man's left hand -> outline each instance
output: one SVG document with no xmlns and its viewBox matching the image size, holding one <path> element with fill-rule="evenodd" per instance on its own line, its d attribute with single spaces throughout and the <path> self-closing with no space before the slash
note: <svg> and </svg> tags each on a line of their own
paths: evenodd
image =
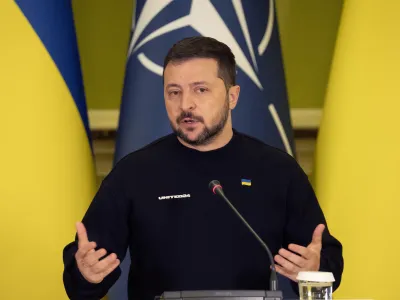
<svg viewBox="0 0 400 300">
<path fill-rule="evenodd" d="M 320 255 L 322 247 L 322 235 L 325 228 L 325 224 L 319 224 L 314 231 L 311 243 L 306 247 L 294 244 L 289 244 L 288 248 L 292 251 L 281 248 L 279 251 L 279 255 L 275 255 L 274 259 L 277 264 L 275 266 L 277 272 L 284 276 L 285 276 L 294 281 L 298 281 L 296 279 L 298 272 L 303 271 L 318 271 L 320 266 Z"/>
</svg>

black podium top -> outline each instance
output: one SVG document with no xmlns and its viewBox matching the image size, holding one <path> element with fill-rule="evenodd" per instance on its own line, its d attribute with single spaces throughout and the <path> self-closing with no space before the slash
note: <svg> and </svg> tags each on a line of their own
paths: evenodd
<svg viewBox="0 0 400 300">
<path fill-rule="evenodd" d="M 281 300 L 283 299 L 281 291 L 268 291 L 258 290 L 250 291 L 242 290 L 244 291 L 236 290 L 218 290 L 214 291 L 177 291 L 165 292 L 160 296 L 155 299 L 161 300 L 165 299 L 174 300 L 183 300 L 187 299 L 194 300 L 258 300 Z"/>
</svg>

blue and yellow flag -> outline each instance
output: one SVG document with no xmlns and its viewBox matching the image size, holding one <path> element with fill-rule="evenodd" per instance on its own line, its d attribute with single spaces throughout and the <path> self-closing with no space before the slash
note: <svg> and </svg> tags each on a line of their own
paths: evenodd
<svg viewBox="0 0 400 300">
<path fill-rule="evenodd" d="M 242 185 L 247 186 L 251 186 L 251 180 L 247 179 L 242 179 L 241 181 Z"/>
<path fill-rule="evenodd" d="M 0 3 L 0 126 L 1 130 L 0 157 L 0 209 L 1 245 L 0 249 L 1 265 L 0 298 L 9 300 L 16 299 L 42 300 L 47 299 L 67 299 L 62 280 L 63 263 L 62 258 L 63 247 L 73 239 L 75 231 L 74 223 L 81 219 L 95 191 L 95 176 L 92 154 L 88 134 L 88 122 L 77 45 L 70 1 L 66 0 L 49 1 L 19 0 L 15 1 L 5 0 Z"/>
</svg>

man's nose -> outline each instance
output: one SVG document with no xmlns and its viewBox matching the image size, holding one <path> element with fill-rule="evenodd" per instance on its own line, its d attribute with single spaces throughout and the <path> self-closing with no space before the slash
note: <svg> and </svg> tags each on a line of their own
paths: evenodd
<svg viewBox="0 0 400 300">
<path fill-rule="evenodd" d="M 181 101 L 181 108 L 183 111 L 187 111 L 195 109 L 196 105 L 196 104 L 193 98 L 190 94 L 186 93 L 182 96 Z"/>
</svg>

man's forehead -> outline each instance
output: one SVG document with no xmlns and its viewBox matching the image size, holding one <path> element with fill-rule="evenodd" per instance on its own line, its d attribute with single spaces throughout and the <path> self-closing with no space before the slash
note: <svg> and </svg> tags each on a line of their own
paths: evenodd
<svg viewBox="0 0 400 300">
<path fill-rule="evenodd" d="M 192 70 L 201 71 L 205 71 L 216 72 L 218 69 L 218 64 L 216 60 L 211 58 L 189 58 L 191 59 L 186 59 L 182 60 L 174 61 L 169 62 L 166 67 L 166 72 L 169 70 L 173 71 L 178 69 L 182 71 L 187 69 L 188 71 Z"/>
<path fill-rule="evenodd" d="M 166 68 L 164 74 L 166 78 L 172 77 L 175 78 L 185 78 L 198 81 L 207 80 L 211 80 L 211 78 L 217 77 L 218 73 L 218 67 L 215 61 L 209 60 L 193 60 L 189 61 L 174 63 L 169 63 Z"/>
</svg>

